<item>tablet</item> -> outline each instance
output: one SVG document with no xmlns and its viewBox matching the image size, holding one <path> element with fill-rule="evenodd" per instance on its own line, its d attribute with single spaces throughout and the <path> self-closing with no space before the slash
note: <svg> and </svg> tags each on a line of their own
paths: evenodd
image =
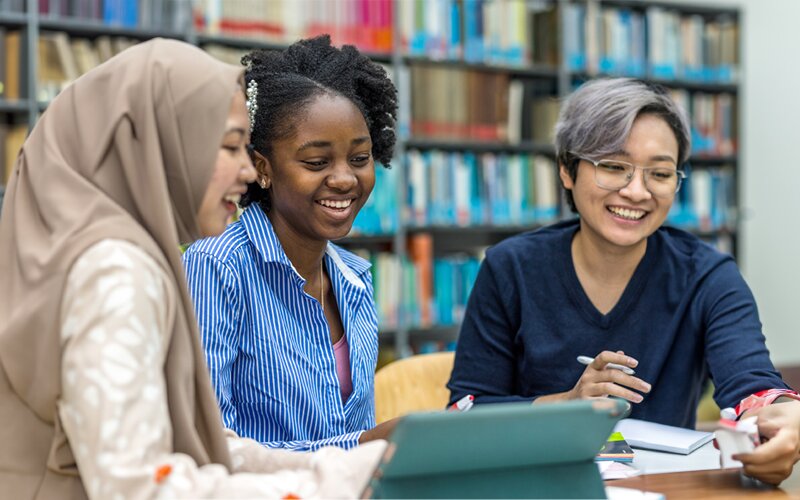
<svg viewBox="0 0 800 500">
<path fill-rule="evenodd" d="M 612 432 L 615 423 L 629 412 L 630 405 L 625 400 L 608 399 L 535 405 L 520 403 L 478 405 L 468 412 L 433 412 L 408 415 L 399 422 L 389 441 L 389 446 L 364 493 L 364 497 L 383 498 L 605 498 L 604 489 L 594 458 Z"/>
</svg>

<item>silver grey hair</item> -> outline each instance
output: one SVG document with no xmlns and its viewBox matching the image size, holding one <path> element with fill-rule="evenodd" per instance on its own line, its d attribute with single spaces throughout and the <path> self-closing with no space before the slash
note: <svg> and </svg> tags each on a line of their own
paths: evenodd
<svg viewBox="0 0 800 500">
<path fill-rule="evenodd" d="M 688 159 L 691 147 L 691 130 L 685 110 L 677 104 L 663 86 L 629 78 L 593 79 L 580 87 L 565 100 L 555 127 L 555 150 L 558 164 L 566 169 L 573 181 L 577 179 L 577 170 L 580 157 L 597 160 L 623 150 L 635 120 L 641 114 L 653 114 L 662 117 L 672 130 L 678 143 L 678 168 Z M 577 212 L 571 191 L 565 188 L 566 199 L 573 212 Z"/>
</svg>

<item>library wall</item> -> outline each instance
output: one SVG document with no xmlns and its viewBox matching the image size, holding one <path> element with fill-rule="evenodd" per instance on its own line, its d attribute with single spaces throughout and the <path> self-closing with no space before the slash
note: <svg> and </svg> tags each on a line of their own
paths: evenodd
<svg viewBox="0 0 800 500">
<path fill-rule="evenodd" d="M 557 184 L 537 177 L 538 173 L 548 173 L 553 149 L 540 131 L 551 129 L 552 117 L 545 126 L 534 122 L 537 117 L 550 116 L 558 78 L 553 62 L 560 59 L 548 37 L 536 41 L 541 48 L 523 68 L 488 69 L 455 64 L 429 63 L 411 38 L 404 50 L 413 55 L 397 67 L 388 56 L 385 23 L 368 32 L 345 27 L 315 26 L 318 31 L 336 31 L 337 40 L 358 42 L 407 83 L 403 101 L 407 108 L 409 136 L 404 142 L 409 173 L 430 172 L 408 177 L 410 210 L 408 224 L 399 224 L 397 214 L 399 170 L 379 170 L 378 190 L 360 216 L 357 228 L 363 238 L 357 244 L 375 259 L 376 282 L 397 283 L 401 274 L 408 287 L 383 286 L 377 296 L 384 328 L 400 330 L 457 324 L 467 292 L 462 282 L 471 282 L 480 252 L 458 255 L 466 243 L 479 250 L 522 228 L 552 219 L 558 210 L 556 191 L 531 188 Z M 791 312 L 800 293 L 800 264 L 796 258 L 799 239 L 789 200 L 797 198 L 795 186 L 800 187 L 800 169 L 793 167 L 798 131 L 794 123 L 800 100 L 792 91 L 800 81 L 800 69 L 793 64 L 800 37 L 794 26 L 800 17 L 800 3 L 795 0 L 702 0 L 704 6 L 740 9 L 743 61 L 738 95 L 741 152 L 734 152 L 738 182 L 742 220 L 735 247 L 737 258 L 758 301 L 769 345 L 777 364 L 800 364 L 800 350 L 795 339 L 800 322 Z M 48 101 L 67 82 L 93 65 L 90 55 L 101 60 L 132 42 L 124 34 L 143 39 L 157 32 L 137 29 L 136 24 L 176 31 L 220 58 L 235 62 L 250 43 L 218 35 L 223 17 L 238 30 L 250 27 L 248 10 L 226 11 L 258 0 L 218 3 L 222 11 L 207 17 L 208 25 L 191 27 L 188 16 L 158 15 L 163 8 L 139 13 L 139 19 L 128 18 L 124 10 L 118 12 L 123 28 L 110 38 L 105 31 L 40 19 L 39 55 L 41 70 L 36 76 L 36 101 Z M 6 127 L 0 127 L 0 136 L 20 143 L 27 125 L 26 114 L 35 117 L 37 102 L 29 106 L 7 106 Z M 436 297 L 435 306 L 417 300 L 414 291 L 426 286 L 414 282 L 414 260 L 430 262 L 426 273 L 453 285 L 428 292 Z M 475 204 L 467 193 L 473 190 L 445 191 L 440 177 L 454 175 L 473 183 L 476 191 L 487 194 Z M 481 107 L 472 105 L 475 83 L 507 90 L 493 93 L 500 104 Z M 693 170 L 694 189 L 683 189 L 685 198 L 711 182 L 708 167 Z M 501 47 L 487 53 L 501 66 L 520 57 L 519 51 Z M 437 103 L 459 100 L 461 113 L 437 113 L 443 109 L 421 99 L 430 94 Z M 694 223 L 683 219 L 670 222 L 709 233 L 721 224 Z M 479 148 L 463 145 L 475 139 L 508 142 L 506 146 Z M 67 60 L 56 73 L 47 72 L 49 55 Z M 531 22 L 548 28 L 554 21 L 544 9 Z M 497 110 L 535 108 L 536 113 L 507 116 Z M 146 5 L 187 5 L 188 0 L 154 0 Z M 12 24 L 0 40 L 13 42 L 19 27 Z M 444 94 L 414 91 L 414 85 L 445 90 Z M 662 0 L 688 8 L 696 3 L 689 0 Z M 398 309 L 411 318 L 397 328 Z M 23 0 L 0 0 L 0 5 L 22 4 Z M 640 12 L 647 2 L 637 0 L 632 3 Z M 429 229 L 437 232 L 434 252 Z M 4 157 L 5 140 L 0 140 L 0 160 Z M 47 5 L 70 4 L 64 0 L 53 0 Z M 435 329 L 427 332 L 438 338 L 444 333 Z M 444 199 L 454 210 L 441 210 Z M 685 93 L 687 101 L 702 92 Z M 465 45 L 464 59 L 474 56 Z M 497 178 L 505 181 L 486 184 L 484 180 Z M 385 236 L 399 229 L 402 237 Z M 411 257 L 401 265 L 397 255 Z M 330 19 L 329 12 L 321 12 L 320 19 Z M 706 151 L 710 154 L 728 155 L 725 151 Z M 522 102 L 521 106 L 506 106 L 506 102 Z M 401 3 L 405 11 L 415 3 Z M 301 3 L 286 3 L 299 10 Z M 637 53 L 624 60 L 637 61 Z M 713 170 L 726 174 L 731 168 Z M 5 176 L 0 167 L 0 185 Z M 704 104 L 691 101 L 692 108 Z"/>
</svg>

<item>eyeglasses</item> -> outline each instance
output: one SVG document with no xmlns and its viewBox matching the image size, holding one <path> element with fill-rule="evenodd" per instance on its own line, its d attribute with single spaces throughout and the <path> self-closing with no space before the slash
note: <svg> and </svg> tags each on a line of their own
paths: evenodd
<svg viewBox="0 0 800 500">
<path fill-rule="evenodd" d="M 636 169 L 640 169 L 643 174 L 645 188 L 655 197 L 666 198 L 672 197 L 679 190 L 682 180 L 686 178 L 685 172 L 673 168 L 663 167 L 643 167 L 619 160 L 602 160 L 596 161 L 585 158 L 578 158 L 594 165 L 595 169 L 595 182 L 601 188 L 614 191 L 619 190 L 629 185 L 633 178 Z"/>
</svg>

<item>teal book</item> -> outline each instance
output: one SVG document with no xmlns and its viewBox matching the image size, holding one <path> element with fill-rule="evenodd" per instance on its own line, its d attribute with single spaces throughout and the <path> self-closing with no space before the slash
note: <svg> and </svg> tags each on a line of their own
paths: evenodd
<svg viewBox="0 0 800 500">
<path fill-rule="evenodd" d="M 626 441 L 620 432 L 614 432 L 608 439 L 596 456 L 595 461 L 607 461 L 628 462 L 632 462 L 634 457 L 634 453 L 632 449 Z"/>
</svg>

